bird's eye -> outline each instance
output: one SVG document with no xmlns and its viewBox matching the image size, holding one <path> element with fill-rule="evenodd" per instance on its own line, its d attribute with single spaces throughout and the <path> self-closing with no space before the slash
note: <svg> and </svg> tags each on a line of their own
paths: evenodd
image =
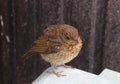
<svg viewBox="0 0 120 84">
<path fill-rule="evenodd" d="M 70 37 L 68 33 L 67 32 L 65 35 L 65 39 L 68 39 L 69 41 Z"/>
</svg>

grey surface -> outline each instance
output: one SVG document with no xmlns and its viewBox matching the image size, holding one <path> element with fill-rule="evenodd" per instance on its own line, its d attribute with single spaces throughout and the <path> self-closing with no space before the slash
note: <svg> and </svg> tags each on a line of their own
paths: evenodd
<svg viewBox="0 0 120 84">
<path fill-rule="evenodd" d="M 104 68 L 108 68 L 113 70 L 118 71 L 120 72 L 120 0 L 109 0 L 108 3 L 106 15 L 107 15 L 106 20 L 105 35 L 104 39 L 105 39 L 104 45 L 103 56 L 103 66 Z"/>
</svg>

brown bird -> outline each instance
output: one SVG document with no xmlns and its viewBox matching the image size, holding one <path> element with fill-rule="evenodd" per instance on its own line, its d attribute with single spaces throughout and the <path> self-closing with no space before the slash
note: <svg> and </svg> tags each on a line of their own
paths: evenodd
<svg viewBox="0 0 120 84">
<path fill-rule="evenodd" d="M 43 35 L 42 35 L 35 41 L 34 42 L 33 46 L 29 49 L 27 53 L 25 53 L 23 57 L 26 59 L 30 57 L 31 56 L 35 53 L 39 53 L 43 59 L 47 62 L 49 62 L 52 66 L 57 67 L 55 66 L 65 65 L 65 63 L 67 63 L 73 59 L 77 56 L 82 47 L 82 41 L 78 33 L 78 31 L 75 27 L 65 24 L 60 24 L 58 25 L 53 25 L 49 26 L 44 30 Z M 57 73 L 54 69 L 50 72 L 53 73 L 58 76 L 62 76 L 61 75 L 58 71 Z"/>
</svg>

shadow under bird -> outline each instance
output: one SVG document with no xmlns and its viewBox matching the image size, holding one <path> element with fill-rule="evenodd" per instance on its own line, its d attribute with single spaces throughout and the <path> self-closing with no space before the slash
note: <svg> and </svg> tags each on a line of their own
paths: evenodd
<svg viewBox="0 0 120 84">
<path fill-rule="evenodd" d="M 78 31 L 75 27 L 65 24 L 59 24 L 57 25 L 51 25 L 46 28 L 43 32 L 43 36 L 42 34 L 38 39 L 34 41 L 34 43 L 30 49 L 23 55 L 23 57 L 25 60 L 32 56 L 32 54 L 33 54 L 37 53 L 41 55 L 41 56 L 45 61 L 50 63 L 51 65 L 52 67 L 53 65 L 53 70 L 50 71 L 50 73 L 52 73 L 59 77 L 60 76 L 62 76 L 62 74 L 56 71 L 55 72 L 55 67 L 59 66 L 63 66 L 66 67 L 65 64 L 66 63 L 67 63 L 73 59 L 77 56 L 82 47 L 82 41 L 78 33 Z"/>
</svg>

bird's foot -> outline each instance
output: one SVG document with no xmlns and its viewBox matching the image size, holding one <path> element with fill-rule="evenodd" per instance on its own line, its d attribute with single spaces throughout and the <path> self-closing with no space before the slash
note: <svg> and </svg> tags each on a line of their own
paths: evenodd
<svg viewBox="0 0 120 84">
<path fill-rule="evenodd" d="M 69 66 L 64 64 L 59 66 L 63 66 L 65 68 L 72 68 L 72 66 Z"/>
<path fill-rule="evenodd" d="M 54 70 L 50 71 L 47 72 L 50 73 L 51 73 L 57 76 L 58 77 L 65 76 L 67 75 L 60 74 L 63 72 L 58 72 Z"/>
</svg>

